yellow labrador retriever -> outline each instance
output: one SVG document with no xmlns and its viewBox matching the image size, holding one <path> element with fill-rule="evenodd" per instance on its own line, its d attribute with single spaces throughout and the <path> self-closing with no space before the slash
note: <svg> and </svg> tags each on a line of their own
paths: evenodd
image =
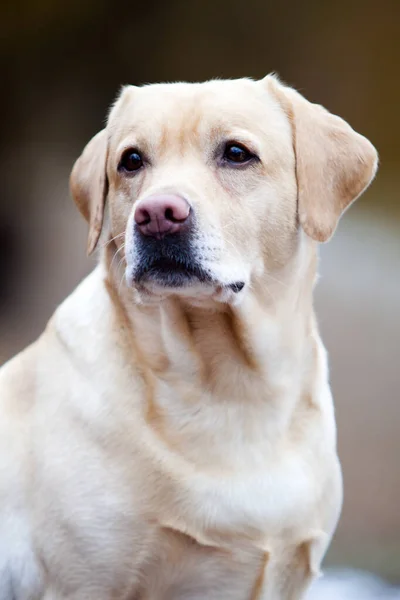
<svg viewBox="0 0 400 600">
<path fill-rule="evenodd" d="M 331 238 L 341 214 L 363 191 L 376 173 L 377 155 L 372 145 L 342 120 L 310 102 L 270 75 L 263 80 L 213 81 L 200 84 L 179 83 L 125 88 L 109 114 L 107 126 L 91 140 L 72 170 L 72 195 L 89 224 L 88 251 L 93 252 L 102 232 L 99 266 L 58 309 L 39 340 L 3 367 L 0 374 L 0 600 L 298 600 L 317 574 L 341 508 L 341 475 L 335 447 L 335 423 L 325 354 L 313 312 L 312 297 L 317 265 L 316 245 Z"/>
</svg>

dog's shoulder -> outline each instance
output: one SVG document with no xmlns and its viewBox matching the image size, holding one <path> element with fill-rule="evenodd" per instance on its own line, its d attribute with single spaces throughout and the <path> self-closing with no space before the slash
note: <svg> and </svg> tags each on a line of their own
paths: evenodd
<svg viewBox="0 0 400 600">
<path fill-rule="evenodd" d="M 100 331 L 103 327 L 110 316 L 110 300 L 105 283 L 106 274 L 102 265 L 100 264 L 90 273 L 60 305 L 49 322 L 47 330 L 53 330 L 70 338 L 78 334 L 83 335 L 93 334 L 94 330 Z"/>
<path fill-rule="evenodd" d="M 30 394 L 30 390 L 37 385 L 41 373 L 46 364 L 51 364 L 52 358 L 57 351 L 57 347 L 85 345 L 85 337 L 92 337 L 97 331 L 100 336 L 102 327 L 98 325 L 104 323 L 108 310 L 108 296 L 103 281 L 104 277 L 101 268 L 97 267 L 61 304 L 50 319 L 45 329 L 38 339 L 0 367 L 0 405 L 4 405 L 11 396 L 15 405 L 15 398 L 21 396 L 27 398 Z"/>
</svg>

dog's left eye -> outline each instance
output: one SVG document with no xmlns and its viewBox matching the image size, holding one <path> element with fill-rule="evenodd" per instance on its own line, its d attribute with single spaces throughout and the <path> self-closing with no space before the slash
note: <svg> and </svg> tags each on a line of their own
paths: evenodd
<svg viewBox="0 0 400 600">
<path fill-rule="evenodd" d="M 141 154 L 135 149 L 127 149 L 122 156 L 118 169 L 122 169 L 128 172 L 138 171 L 143 165 L 143 160 Z"/>
<path fill-rule="evenodd" d="M 224 158 L 227 162 L 241 164 L 246 163 L 255 158 L 255 155 L 246 148 L 241 144 L 234 142 L 226 144 L 224 152 Z"/>
</svg>

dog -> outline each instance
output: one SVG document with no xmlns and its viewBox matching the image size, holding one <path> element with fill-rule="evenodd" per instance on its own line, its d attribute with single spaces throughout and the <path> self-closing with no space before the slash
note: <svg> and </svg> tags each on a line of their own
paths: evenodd
<svg viewBox="0 0 400 600">
<path fill-rule="evenodd" d="M 106 127 L 90 141 L 72 169 L 71 194 L 89 225 L 88 254 L 99 248 L 99 265 L 57 309 L 41 337 L 0 370 L 0 600 L 300 600 L 316 576 L 341 512 L 342 488 L 326 356 L 311 303 L 317 268 L 317 245 L 330 239 L 342 214 L 373 180 L 377 167 L 377 154 L 372 144 L 343 121 L 270 75 L 259 81 L 247 79 L 124 87 L 110 111 Z"/>
</svg>

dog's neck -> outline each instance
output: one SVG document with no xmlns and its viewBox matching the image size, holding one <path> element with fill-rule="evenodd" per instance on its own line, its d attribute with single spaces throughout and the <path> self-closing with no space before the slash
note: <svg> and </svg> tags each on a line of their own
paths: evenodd
<svg viewBox="0 0 400 600">
<path fill-rule="evenodd" d="M 221 427 L 232 427 L 232 410 L 241 428 L 248 426 L 249 436 L 254 441 L 258 418 L 264 422 L 260 436 L 265 434 L 265 423 L 273 418 L 273 435 L 278 436 L 285 431 L 299 402 L 313 403 L 314 382 L 310 380 L 310 374 L 315 372 L 319 341 L 312 305 L 312 293 L 316 267 L 315 249 L 310 247 L 302 258 L 302 270 L 296 263 L 284 279 L 266 275 L 253 283 L 250 289 L 244 291 L 242 301 L 235 306 L 218 303 L 212 308 L 192 305 L 188 299 L 173 295 L 156 304 L 144 305 L 133 301 L 133 293 L 125 284 L 121 273 L 108 271 L 107 288 L 119 318 L 125 321 L 124 331 L 130 335 L 135 364 L 139 364 L 146 385 L 148 398 L 147 417 L 150 422 L 168 421 L 166 429 L 182 429 L 182 420 L 196 418 L 196 431 L 200 431 L 199 410 L 204 416 L 208 406 L 212 406 L 213 418 L 221 419 Z M 109 248 L 104 259 L 109 266 L 115 249 Z M 179 422 L 173 423 L 173 414 L 182 416 Z M 203 425 L 207 430 L 207 417 Z M 176 431 L 173 436 L 176 444 L 177 436 Z"/>
</svg>

